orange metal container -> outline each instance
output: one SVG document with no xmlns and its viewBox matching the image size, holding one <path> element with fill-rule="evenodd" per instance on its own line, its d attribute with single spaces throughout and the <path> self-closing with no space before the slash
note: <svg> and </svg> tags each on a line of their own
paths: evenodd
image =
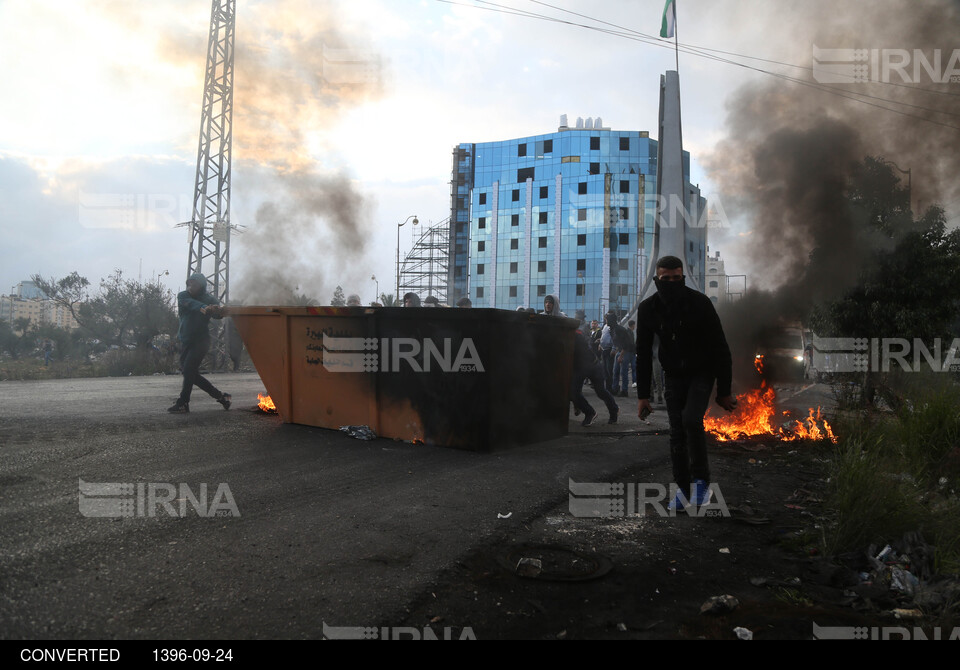
<svg viewBox="0 0 960 670">
<path fill-rule="evenodd" d="M 229 312 L 283 421 L 334 429 L 349 425 L 367 425 L 379 436 L 475 450 L 551 439 L 567 433 L 575 320 L 490 309 L 320 307 L 230 307 Z"/>
</svg>

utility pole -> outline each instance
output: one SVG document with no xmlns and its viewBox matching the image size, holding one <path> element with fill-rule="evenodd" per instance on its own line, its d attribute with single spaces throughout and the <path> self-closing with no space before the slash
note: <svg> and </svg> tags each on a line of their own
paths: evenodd
<svg viewBox="0 0 960 670">
<path fill-rule="evenodd" d="M 224 305 L 229 302 L 229 253 L 231 228 L 230 210 L 235 24 L 236 0 L 213 0 L 212 6 L 199 139 L 192 220 L 186 224 L 190 229 L 190 242 L 187 275 L 197 272 L 205 274 L 209 280 L 208 290 Z M 217 368 L 223 359 L 224 337 L 219 327 L 212 348 Z"/>
</svg>

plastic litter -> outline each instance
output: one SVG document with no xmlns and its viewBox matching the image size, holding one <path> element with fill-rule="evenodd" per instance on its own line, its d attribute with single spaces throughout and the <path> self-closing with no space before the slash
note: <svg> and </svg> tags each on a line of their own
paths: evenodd
<svg viewBox="0 0 960 670">
<path fill-rule="evenodd" d="M 378 438 L 376 434 L 369 426 L 362 425 L 358 426 L 343 426 L 338 429 L 353 438 L 368 441 Z"/>
</svg>

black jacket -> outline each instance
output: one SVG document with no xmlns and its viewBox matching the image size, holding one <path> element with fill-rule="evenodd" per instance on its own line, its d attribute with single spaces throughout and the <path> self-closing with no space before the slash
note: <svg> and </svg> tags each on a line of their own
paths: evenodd
<svg viewBox="0 0 960 670">
<path fill-rule="evenodd" d="M 657 294 L 641 302 L 637 316 L 637 389 L 639 399 L 649 398 L 652 372 L 652 355 L 654 335 L 659 336 L 659 359 L 666 375 L 708 375 L 717 379 L 717 394 L 720 398 L 731 394 L 732 357 L 716 310 L 707 296 L 686 286 L 683 296 L 676 307 L 669 308 Z"/>
</svg>

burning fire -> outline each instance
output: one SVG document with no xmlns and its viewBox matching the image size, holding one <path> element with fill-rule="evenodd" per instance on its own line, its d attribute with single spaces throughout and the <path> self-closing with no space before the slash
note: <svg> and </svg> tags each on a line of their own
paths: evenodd
<svg viewBox="0 0 960 670">
<path fill-rule="evenodd" d="M 740 438 L 761 435 L 769 435 L 784 441 L 807 439 L 829 439 L 835 443 L 837 439 L 827 421 L 823 419 L 820 406 L 815 410 L 810 407 L 808 417 L 802 421 L 796 421 L 791 425 L 774 427 L 773 422 L 775 414 L 775 393 L 763 380 L 760 388 L 737 396 L 737 409 L 727 417 L 715 418 L 707 414 L 704 418 L 704 429 L 711 433 L 720 441 L 728 441 Z M 758 357 L 758 370 L 762 368 L 762 358 Z"/>
<path fill-rule="evenodd" d="M 258 393 L 258 406 L 261 411 L 269 413 L 276 413 L 277 409 L 274 403 L 269 395 L 265 395 Z"/>
</svg>

